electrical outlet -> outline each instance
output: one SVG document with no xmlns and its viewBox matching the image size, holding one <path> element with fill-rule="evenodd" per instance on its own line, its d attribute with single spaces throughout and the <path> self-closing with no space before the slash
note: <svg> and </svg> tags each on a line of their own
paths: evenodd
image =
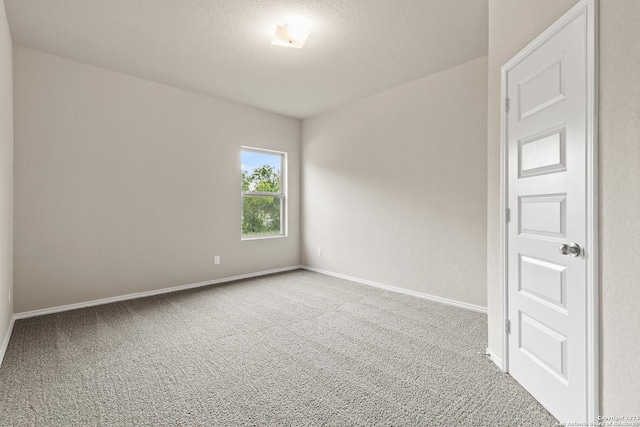
<svg viewBox="0 0 640 427">
<path fill-rule="evenodd" d="M 318 257 L 322 257 L 322 248 L 317 248 L 317 255 Z"/>
<path fill-rule="evenodd" d="M 220 256 L 215 256 L 214 259 L 214 263 L 215 265 L 219 265 L 220 263 Z"/>
</svg>

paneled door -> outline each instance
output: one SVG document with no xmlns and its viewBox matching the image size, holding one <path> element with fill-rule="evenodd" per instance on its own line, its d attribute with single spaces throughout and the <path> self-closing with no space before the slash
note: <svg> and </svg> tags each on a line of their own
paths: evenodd
<svg viewBox="0 0 640 427">
<path fill-rule="evenodd" d="M 583 421 L 588 420 L 588 328 L 589 304 L 587 280 L 589 274 L 588 261 L 592 250 L 588 226 L 588 200 L 591 196 L 588 181 L 590 108 L 593 102 L 589 88 L 589 57 L 588 10 L 585 6 L 581 11 L 572 11 L 503 68 L 503 86 L 506 90 L 504 126 L 506 149 L 507 236 L 506 251 L 508 372 L 554 415 L 562 422 Z"/>
</svg>

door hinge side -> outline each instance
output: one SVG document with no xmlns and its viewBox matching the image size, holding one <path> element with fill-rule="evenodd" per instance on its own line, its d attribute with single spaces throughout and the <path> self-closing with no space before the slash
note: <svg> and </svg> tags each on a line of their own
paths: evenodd
<svg viewBox="0 0 640 427">
<path fill-rule="evenodd" d="M 505 218 L 507 223 L 511 221 L 511 217 L 510 210 L 508 207 L 505 212 Z"/>
<path fill-rule="evenodd" d="M 507 334 L 511 334 L 511 323 L 509 319 L 505 319 L 505 330 Z"/>
<path fill-rule="evenodd" d="M 510 98 L 505 98 L 505 112 L 508 113 L 509 111 L 510 104 L 509 99 Z"/>
</svg>

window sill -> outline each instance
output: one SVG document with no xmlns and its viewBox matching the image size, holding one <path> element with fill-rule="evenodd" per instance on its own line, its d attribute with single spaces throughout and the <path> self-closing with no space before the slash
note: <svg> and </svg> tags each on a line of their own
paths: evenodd
<svg viewBox="0 0 640 427">
<path fill-rule="evenodd" d="M 267 235 L 245 236 L 241 237 L 241 241 L 261 240 L 266 239 L 272 239 L 285 238 L 288 236 L 284 234 L 280 234 L 278 235 Z"/>
</svg>

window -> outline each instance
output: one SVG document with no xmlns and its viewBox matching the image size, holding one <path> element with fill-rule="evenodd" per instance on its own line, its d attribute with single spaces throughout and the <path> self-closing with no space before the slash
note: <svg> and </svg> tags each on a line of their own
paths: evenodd
<svg viewBox="0 0 640 427">
<path fill-rule="evenodd" d="M 242 170 L 242 228 L 241 237 L 246 240 L 251 239 L 282 236 L 286 235 L 286 220 L 285 216 L 286 206 L 286 153 L 252 148 L 242 147 L 241 156 Z"/>
</svg>

